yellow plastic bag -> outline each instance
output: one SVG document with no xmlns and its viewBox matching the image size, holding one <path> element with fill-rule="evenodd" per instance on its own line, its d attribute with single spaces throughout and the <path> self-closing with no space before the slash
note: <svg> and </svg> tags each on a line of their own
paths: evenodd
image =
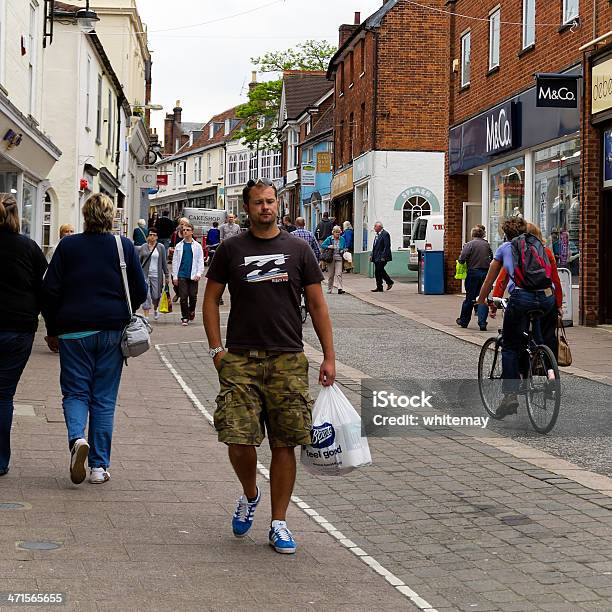
<svg viewBox="0 0 612 612">
<path fill-rule="evenodd" d="M 456 264 L 456 268 L 455 279 L 462 280 L 466 279 L 467 275 L 467 263 L 460 263 L 457 259 Z"/>
<path fill-rule="evenodd" d="M 170 312 L 169 309 L 169 297 L 168 293 L 164 290 L 162 294 L 159 306 L 159 312 L 165 314 Z"/>
</svg>

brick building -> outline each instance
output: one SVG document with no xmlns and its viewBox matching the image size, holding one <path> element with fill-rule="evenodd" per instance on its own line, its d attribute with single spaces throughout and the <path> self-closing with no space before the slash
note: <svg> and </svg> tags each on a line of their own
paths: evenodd
<svg viewBox="0 0 612 612">
<path fill-rule="evenodd" d="M 443 12 L 445 0 L 423 0 L 417 4 L 403 0 L 386 0 L 378 10 L 361 23 L 358 12 L 353 24 L 340 26 L 339 50 L 330 62 L 328 77 L 335 83 L 334 140 L 334 175 L 332 183 L 332 213 L 338 221 L 351 220 L 355 229 L 355 268 L 365 272 L 373 239 L 371 227 L 379 219 L 391 234 L 394 259 L 388 269 L 391 274 L 406 274 L 409 244 L 414 220 L 422 214 L 441 212 L 444 201 L 444 154 L 447 144 L 448 56 L 448 16 Z"/>
<path fill-rule="evenodd" d="M 590 67 L 599 53 L 583 53 L 583 46 L 610 29 L 612 9 L 608 0 L 507 0 L 484 3 L 480 0 L 448 0 L 451 68 L 450 86 L 448 172 L 445 191 L 445 246 L 448 286 L 452 291 L 460 288 L 454 277 L 454 261 L 471 227 L 479 221 L 486 225 L 490 242 L 495 248 L 504 240 L 499 228 L 505 217 L 519 213 L 540 226 L 561 267 L 570 270 L 572 284 L 579 287 L 581 323 L 596 324 L 612 317 L 612 308 L 603 306 L 601 262 L 606 260 L 604 243 L 600 246 L 602 191 L 603 133 L 590 122 Z M 536 74 L 559 75 L 541 87 L 536 87 Z M 605 108 L 600 117 L 610 116 Z"/>
</svg>

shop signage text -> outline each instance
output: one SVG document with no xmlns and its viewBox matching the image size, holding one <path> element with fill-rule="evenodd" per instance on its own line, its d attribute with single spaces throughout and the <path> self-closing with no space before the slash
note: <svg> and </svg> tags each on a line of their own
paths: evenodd
<svg viewBox="0 0 612 612">
<path fill-rule="evenodd" d="M 314 187 L 316 184 L 316 166 L 309 164 L 303 164 L 301 170 L 301 180 L 302 186 L 307 187 Z"/>
<path fill-rule="evenodd" d="M 612 108 L 612 59 L 593 66 L 592 73 L 592 85 L 591 89 L 592 103 L 591 113 L 595 114 Z"/>
<path fill-rule="evenodd" d="M 166 174 L 158 174 L 157 177 L 157 185 L 160 186 L 167 186 L 168 184 L 168 175 Z"/>
<path fill-rule="evenodd" d="M 541 74 L 536 76 L 536 107 L 577 108 L 578 102 L 578 77 L 574 76 Z"/>
<path fill-rule="evenodd" d="M 351 167 L 333 176 L 331 187 L 331 197 L 333 198 L 346 193 L 352 192 L 353 188 L 353 168 Z"/>
<path fill-rule="evenodd" d="M 316 155 L 317 173 L 326 174 L 331 173 L 331 153 L 327 152 L 318 152 Z"/>
<path fill-rule="evenodd" d="M 495 110 L 486 116 L 486 153 L 493 154 L 512 148 L 512 108 L 510 104 L 505 104 L 500 108 Z"/>
</svg>

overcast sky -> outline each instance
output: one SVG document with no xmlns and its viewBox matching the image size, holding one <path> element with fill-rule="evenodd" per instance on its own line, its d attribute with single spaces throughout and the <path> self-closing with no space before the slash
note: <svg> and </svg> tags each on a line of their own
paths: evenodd
<svg viewBox="0 0 612 612">
<path fill-rule="evenodd" d="M 165 0 L 137 0 L 139 11 L 149 30 L 149 46 L 153 53 L 153 82 L 152 103 L 164 105 L 164 111 L 152 111 L 152 125 L 163 135 L 163 120 L 166 112 L 171 112 L 176 100 L 180 100 L 183 110 L 183 121 L 208 121 L 211 116 L 245 101 L 252 68 L 250 58 L 269 51 L 282 50 L 308 39 L 325 39 L 335 44 L 338 40 L 338 26 L 342 23 L 353 23 L 354 11 L 360 11 L 363 19 L 382 6 L 382 0 L 279 0 Z M 246 11 L 252 11 L 245 15 L 227 18 Z M 204 25 L 194 25 L 214 20 L 218 21 Z"/>
</svg>

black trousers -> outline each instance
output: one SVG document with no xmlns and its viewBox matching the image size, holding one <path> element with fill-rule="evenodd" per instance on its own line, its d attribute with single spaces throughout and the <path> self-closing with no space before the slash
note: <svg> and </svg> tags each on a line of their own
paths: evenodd
<svg viewBox="0 0 612 612">
<path fill-rule="evenodd" d="M 198 289 L 198 281 L 194 281 L 190 279 L 183 278 L 179 278 L 179 283 L 178 287 L 180 300 L 181 312 L 181 318 L 185 320 L 190 318 L 190 314 L 195 313 Z"/>
<path fill-rule="evenodd" d="M 394 283 L 386 271 L 385 268 L 387 262 L 381 261 L 377 262 L 374 262 L 375 272 L 376 285 L 377 289 L 383 289 L 383 280 L 387 285 L 391 285 Z"/>
</svg>

